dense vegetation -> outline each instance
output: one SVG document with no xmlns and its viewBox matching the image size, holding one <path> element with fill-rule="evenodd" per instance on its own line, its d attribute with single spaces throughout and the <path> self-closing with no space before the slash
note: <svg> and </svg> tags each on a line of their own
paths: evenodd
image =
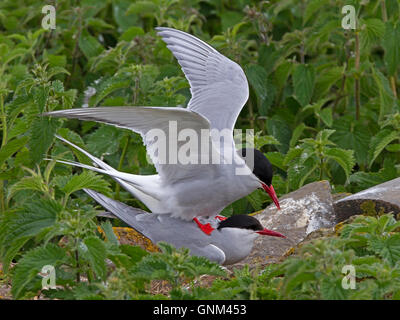
<svg viewBox="0 0 400 320">
<path fill-rule="evenodd" d="M 255 129 L 255 145 L 267 155 L 275 169 L 273 184 L 279 196 L 313 181 L 327 178 L 335 192 L 355 192 L 399 176 L 400 153 L 400 118 L 397 76 L 400 57 L 400 4 L 394 0 L 343 1 L 339 0 L 226 1 L 220 0 L 60 0 L 53 3 L 56 9 L 56 30 L 46 30 L 41 27 L 43 2 L 32 0 L 2 0 L 0 6 L 0 258 L 3 265 L 4 281 L 12 280 L 14 298 L 33 297 L 41 289 L 41 278 L 38 274 L 44 264 L 56 266 L 58 290 L 42 291 L 52 297 L 75 298 L 150 298 L 149 284 L 155 279 L 165 279 L 171 284 L 171 298 L 399 298 L 400 244 L 398 225 L 391 215 L 361 218 L 343 229 L 340 236 L 318 241 L 301 249 L 297 256 L 262 270 L 241 270 L 228 280 L 223 270 L 201 258 L 189 257 L 186 251 L 177 252 L 167 245 L 162 246 L 164 253 L 148 254 L 138 248 L 119 244 L 109 223 L 102 222 L 100 234 L 96 215 L 99 209 L 81 189 L 91 188 L 131 205 L 145 208 L 113 182 L 102 176 L 45 160 L 53 157 L 90 163 L 85 157 L 54 139 L 56 133 L 70 140 L 119 170 L 143 174 L 155 173 L 154 167 L 147 162 L 145 149 L 139 136 L 128 131 L 96 123 L 39 117 L 42 112 L 83 106 L 132 106 L 136 105 L 167 106 L 186 105 L 190 97 L 189 86 L 175 59 L 155 32 L 155 26 L 168 26 L 187 31 L 206 41 L 242 66 L 250 83 L 250 97 L 235 127 Z M 263 192 L 257 191 L 227 207 L 223 214 L 248 213 L 264 208 L 269 200 Z M 344 290 L 339 284 L 343 276 L 338 266 L 347 262 L 358 265 L 358 291 Z M 350 4 L 356 7 L 357 24 L 355 31 L 342 29 L 342 6 Z M 195 282 L 202 273 L 221 277 L 209 288 L 196 287 Z M 114 263 L 114 268 L 105 262 L 107 258 Z"/>
</svg>

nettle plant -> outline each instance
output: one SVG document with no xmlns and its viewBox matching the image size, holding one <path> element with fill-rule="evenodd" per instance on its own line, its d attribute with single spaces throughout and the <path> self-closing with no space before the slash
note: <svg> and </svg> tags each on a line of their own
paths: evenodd
<svg viewBox="0 0 400 320">
<path fill-rule="evenodd" d="M 11 277 L 13 298 L 30 298 L 41 294 L 51 298 L 74 299 L 128 299 L 150 297 L 152 280 L 165 280 L 175 291 L 184 290 L 184 284 L 193 287 L 200 275 L 206 274 L 224 277 L 225 272 L 216 264 L 210 262 L 205 258 L 189 256 L 188 249 L 177 250 L 166 244 L 159 245 L 163 253 L 150 254 L 139 247 L 128 245 L 120 245 L 115 235 L 110 222 L 103 222 L 98 227 L 94 219 L 98 213 L 92 206 L 84 203 L 81 198 L 72 198 L 71 194 L 84 188 L 91 188 L 110 195 L 109 184 L 100 177 L 90 172 L 77 175 L 49 178 L 56 162 L 50 162 L 44 173 L 31 171 L 31 177 L 27 177 L 13 186 L 9 197 L 21 190 L 30 190 L 39 196 L 38 199 L 30 201 L 16 209 L 6 211 L 2 216 L 0 222 L 0 257 L 3 267 L 3 272 Z M 55 288 L 43 290 L 43 275 L 39 275 L 47 265 L 55 269 Z M 17 265 L 10 270 L 10 266 L 13 260 L 18 260 Z"/>
<path fill-rule="evenodd" d="M 287 169 L 289 185 L 294 189 L 301 187 L 306 181 L 314 181 L 316 178 L 320 180 L 325 179 L 332 180 L 332 165 L 337 164 L 343 169 L 347 180 L 355 163 L 354 150 L 346 150 L 336 147 L 336 144 L 329 140 L 329 137 L 336 131 L 325 129 L 318 132 L 315 139 L 309 138 L 300 140 L 302 143 L 295 147 L 290 149 L 284 159 L 283 164 Z"/>
<path fill-rule="evenodd" d="M 338 237 L 314 240 L 310 243 L 301 247 L 296 255 L 283 262 L 278 268 L 283 276 L 280 289 L 279 298 L 291 299 L 398 299 L 400 295 L 400 265 L 399 261 L 400 255 L 400 239 L 399 228 L 400 224 L 392 215 L 388 214 L 377 217 L 370 217 L 358 216 L 350 223 L 343 226 Z M 346 286 L 349 279 L 347 269 L 349 265 L 354 271 L 352 277 L 353 287 Z"/>
</svg>

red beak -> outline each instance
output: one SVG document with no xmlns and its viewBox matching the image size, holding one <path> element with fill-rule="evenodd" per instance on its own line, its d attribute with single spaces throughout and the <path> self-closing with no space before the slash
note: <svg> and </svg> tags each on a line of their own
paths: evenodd
<svg viewBox="0 0 400 320">
<path fill-rule="evenodd" d="M 278 209 L 279 211 L 280 209 L 280 207 L 279 202 L 273 187 L 272 184 L 269 188 L 266 184 L 262 183 L 262 186 L 265 191 L 266 191 L 273 201 Z"/>
<path fill-rule="evenodd" d="M 255 232 L 261 235 L 273 236 L 278 237 L 286 238 L 285 236 L 277 232 L 264 228 L 264 229 L 260 231 L 257 231 Z"/>
</svg>

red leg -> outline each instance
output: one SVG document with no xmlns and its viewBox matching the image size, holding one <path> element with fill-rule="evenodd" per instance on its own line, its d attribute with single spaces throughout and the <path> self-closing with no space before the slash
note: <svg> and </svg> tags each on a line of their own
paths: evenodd
<svg viewBox="0 0 400 320">
<path fill-rule="evenodd" d="M 211 235 L 211 234 L 214 229 L 215 228 L 211 227 L 210 223 L 204 224 L 200 223 L 200 221 L 196 218 L 192 219 L 195 221 L 198 226 L 205 234 L 210 235 Z"/>
<path fill-rule="evenodd" d="M 215 215 L 215 219 L 217 219 L 221 221 L 225 220 L 228 218 L 226 217 L 217 215 L 216 217 Z"/>
</svg>

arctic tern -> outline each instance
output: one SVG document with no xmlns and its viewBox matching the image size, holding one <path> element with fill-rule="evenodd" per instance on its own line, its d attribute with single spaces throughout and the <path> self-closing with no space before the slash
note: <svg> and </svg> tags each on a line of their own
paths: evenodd
<svg viewBox="0 0 400 320">
<path fill-rule="evenodd" d="M 215 229 L 209 222 L 205 224 L 200 222 L 197 217 L 215 217 L 228 205 L 261 187 L 267 192 L 279 210 L 279 202 L 272 184 L 272 166 L 263 153 L 255 149 L 246 149 L 236 150 L 233 137 L 233 131 L 236 120 L 249 95 L 247 79 L 241 67 L 201 40 L 187 33 L 169 28 L 157 27 L 158 33 L 162 38 L 178 61 L 189 83 L 192 96 L 187 108 L 177 107 L 101 107 L 61 110 L 45 113 L 43 115 L 101 122 L 128 129 L 140 134 L 158 174 L 143 176 L 120 172 L 104 163 L 100 164 L 95 158 L 79 148 L 84 153 L 100 168 L 74 162 L 58 161 L 64 163 L 78 166 L 106 174 L 118 181 L 124 188 L 141 201 L 155 214 L 167 214 L 174 218 L 180 218 L 184 220 L 194 220 L 205 234 L 210 234 Z M 178 150 L 187 143 L 185 139 L 181 139 L 175 134 L 188 130 L 201 140 L 192 153 L 192 162 L 183 163 L 170 156 L 174 150 Z M 213 130 L 218 132 L 229 131 L 223 137 L 212 134 Z M 161 131 L 165 135 L 154 137 L 154 130 Z M 246 161 L 252 153 L 254 164 Z M 165 149 L 160 148 L 160 143 L 165 143 Z M 215 153 L 219 162 L 214 161 Z M 208 132 L 204 140 L 204 131 Z"/>
<path fill-rule="evenodd" d="M 102 194 L 90 189 L 84 189 L 93 199 L 118 218 L 152 241 L 156 244 L 161 241 L 167 242 L 178 248 L 184 247 L 189 249 L 191 255 L 203 256 L 214 262 L 224 265 L 230 265 L 238 262 L 246 258 L 250 253 L 253 247 L 255 239 L 260 235 L 272 236 L 286 238 L 283 235 L 277 232 L 264 228 L 256 218 L 246 215 L 235 215 L 221 221 L 220 219 L 212 218 L 204 219 L 203 224 L 209 223 L 214 229 L 209 236 L 201 232 L 197 232 L 197 228 L 193 223 L 177 218 L 165 214 L 161 215 L 147 212 L 137 208 L 131 207 L 120 202 L 109 198 Z"/>
</svg>

